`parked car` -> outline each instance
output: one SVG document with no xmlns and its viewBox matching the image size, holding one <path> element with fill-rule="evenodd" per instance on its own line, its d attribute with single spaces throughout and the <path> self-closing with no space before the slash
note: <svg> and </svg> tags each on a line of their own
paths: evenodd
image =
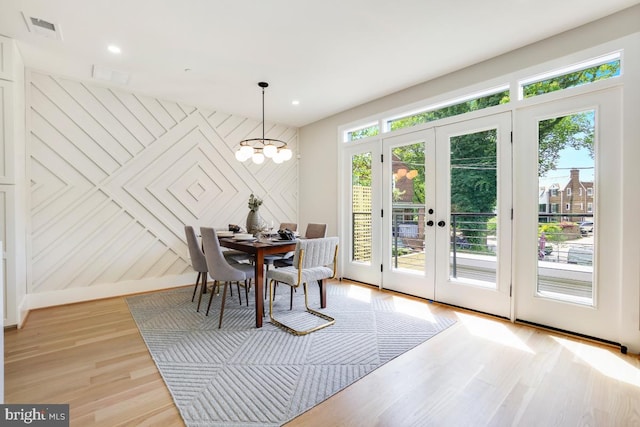
<svg viewBox="0 0 640 427">
<path fill-rule="evenodd" d="M 589 246 L 573 246 L 569 248 L 567 256 L 567 263 L 571 264 L 586 265 L 593 265 L 593 247 Z"/>
<path fill-rule="evenodd" d="M 590 233 L 593 233 L 594 227 L 594 225 L 592 221 L 586 221 L 581 223 L 580 222 L 579 228 L 580 232 L 582 235 L 586 235 Z"/>
</svg>

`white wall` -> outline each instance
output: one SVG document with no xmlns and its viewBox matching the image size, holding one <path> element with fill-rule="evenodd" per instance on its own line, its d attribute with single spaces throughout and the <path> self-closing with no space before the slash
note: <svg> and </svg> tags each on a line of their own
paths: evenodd
<svg viewBox="0 0 640 427">
<path fill-rule="evenodd" d="M 31 183 L 28 198 L 29 253 L 26 260 L 31 272 L 26 305 L 32 308 L 191 283 L 196 277 L 191 272 L 183 225 L 226 227 L 231 223 L 243 225 L 248 211 L 247 202 L 251 192 L 264 199 L 261 214 L 265 220 L 297 220 L 297 163 L 295 159 L 280 165 L 269 162 L 259 165 L 235 160 L 234 151 L 241 139 L 261 136 L 262 129 L 258 121 L 57 76 L 27 69 L 27 174 Z M 265 136 L 285 140 L 295 152 L 297 148 L 297 129 L 267 123 Z"/>
<path fill-rule="evenodd" d="M 618 190 L 623 200 L 622 225 L 624 231 L 623 258 L 620 262 L 621 276 L 625 285 L 622 300 L 622 322 L 629 326 L 621 339 L 623 343 L 631 342 L 640 350 L 640 253 L 640 229 L 637 225 L 638 212 L 640 212 L 640 193 L 636 190 L 640 184 L 640 169 L 637 164 L 640 159 L 640 119 L 640 51 L 637 41 L 640 37 L 640 4 L 621 12 L 481 63 L 376 100 L 306 126 L 300 129 L 300 221 L 321 220 L 328 223 L 330 235 L 339 232 L 338 200 L 339 195 L 338 182 L 339 155 L 338 150 L 338 127 L 402 107 L 480 84 L 549 61 L 629 36 L 635 39 L 624 59 L 624 70 L 634 70 L 636 78 L 625 79 L 624 106 L 624 159 L 622 163 L 624 188 Z M 324 183 L 318 186 L 319 179 Z"/>
</svg>

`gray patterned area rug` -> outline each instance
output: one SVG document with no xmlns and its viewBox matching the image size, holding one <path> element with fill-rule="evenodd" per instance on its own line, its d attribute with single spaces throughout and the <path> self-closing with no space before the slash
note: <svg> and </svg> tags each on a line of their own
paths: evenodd
<svg viewBox="0 0 640 427">
<path fill-rule="evenodd" d="M 205 295 L 200 312 L 196 312 L 196 302 L 191 302 L 192 286 L 129 297 L 127 303 L 154 360 L 187 426 L 279 426 L 316 405 L 390 360 L 432 337 L 453 324 L 454 320 L 435 317 L 429 313 L 427 306 L 415 303 L 411 314 L 402 313 L 396 305 L 403 298 L 382 298 L 381 294 L 356 285 L 332 283 L 327 288 L 327 308 L 323 311 L 337 319 L 334 325 L 305 336 L 294 336 L 272 325 L 266 316 L 262 329 L 254 328 L 253 289 L 250 293 L 248 308 L 242 291 L 243 304 L 239 305 L 237 289 L 227 297 L 222 328 L 218 329 L 221 294 L 215 295 L 209 316 L 204 315 L 209 294 Z M 289 311 L 289 287 L 280 286 L 274 308 L 276 317 L 303 327 L 320 319 L 305 312 L 302 288 L 295 293 L 293 311 Z M 310 307 L 319 307 L 318 285 L 309 286 Z"/>
</svg>

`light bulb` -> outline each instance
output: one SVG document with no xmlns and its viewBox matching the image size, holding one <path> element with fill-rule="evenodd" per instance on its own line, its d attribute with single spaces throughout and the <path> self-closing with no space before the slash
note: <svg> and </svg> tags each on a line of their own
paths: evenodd
<svg viewBox="0 0 640 427">
<path fill-rule="evenodd" d="M 290 149 L 286 148 L 280 150 L 280 154 L 282 157 L 283 161 L 287 161 L 291 159 L 292 157 L 292 152 Z"/>
<path fill-rule="evenodd" d="M 281 154 L 279 153 L 281 152 L 277 152 L 272 158 L 272 161 L 277 164 L 279 164 L 283 163 L 284 159 L 283 159 Z"/>
<path fill-rule="evenodd" d="M 247 159 L 251 157 L 253 155 L 254 151 L 252 147 L 248 145 L 245 145 L 241 146 L 239 151 L 243 153 L 243 157 L 244 157 Z"/>
<path fill-rule="evenodd" d="M 247 160 L 248 158 L 242 152 L 242 150 L 239 150 L 235 152 L 235 157 L 238 161 L 243 162 Z"/>
<path fill-rule="evenodd" d="M 268 158 L 272 158 L 278 151 L 276 146 L 272 144 L 268 144 L 264 146 L 263 151 L 264 156 Z"/>
<path fill-rule="evenodd" d="M 252 156 L 252 161 L 256 164 L 261 164 L 264 162 L 265 158 L 265 157 L 262 153 L 258 152 L 255 152 Z"/>
</svg>

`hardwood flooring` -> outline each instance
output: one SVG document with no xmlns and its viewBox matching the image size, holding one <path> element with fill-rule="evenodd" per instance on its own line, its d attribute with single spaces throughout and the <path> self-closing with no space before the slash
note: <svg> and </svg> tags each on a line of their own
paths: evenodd
<svg viewBox="0 0 640 427">
<path fill-rule="evenodd" d="M 456 318 L 456 324 L 423 344 L 395 359 L 288 423 L 286 427 L 315 426 L 640 426 L 640 358 L 636 355 L 624 355 L 617 349 L 506 321 L 386 292 L 391 302 L 418 316 L 438 315 Z M 71 426 L 179 426 L 184 425 L 168 391 L 153 362 L 129 312 L 123 297 L 36 310 L 31 312 L 24 328 L 5 330 L 5 403 L 70 403 Z M 360 292 L 379 292 L 373 288 L 357 286 Z"/>
</svg>

